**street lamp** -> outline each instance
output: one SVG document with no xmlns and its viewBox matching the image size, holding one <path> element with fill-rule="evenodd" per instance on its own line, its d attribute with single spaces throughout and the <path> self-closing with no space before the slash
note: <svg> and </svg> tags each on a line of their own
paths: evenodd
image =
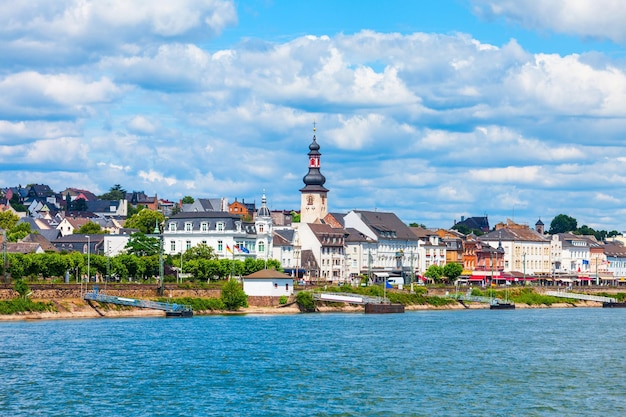
<svg viewBox="0 0 626 417">
<path fill-rule="evenodd" d="M 87 258 L 87 281 L 85 287 L 85 293 L 87 292 L 89 280 L 90 278 L 90 237 L 91 236 L 87 235 L 87 239 L 88 243 L 87 252 L 88 257 Z"/>
</svg>

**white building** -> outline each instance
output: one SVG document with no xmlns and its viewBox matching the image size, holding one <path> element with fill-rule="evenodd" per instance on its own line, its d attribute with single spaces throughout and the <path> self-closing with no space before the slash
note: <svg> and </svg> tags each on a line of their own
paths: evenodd
<svg viewBox="0 0 626 417">
<path fill-rule="evenodd" d="M 262 204 L 253 222 L 244 222 L 239 216 L 225 212 L 181 212 L 172 216 L 166 221 L 163 233 L 164 245 L 164 253 L 172 255 L 181 253 L 200 244 L 204 244 L 213 248 L 216 255 L 222 258 L 244 259 L 250 257 L 257 259 L 269 259 L 272 253 L 272 241 L 273 233 L 271 216 L 266 206 L 265 194 L 263 195 Z"/>
<path fill-rule="evenodd" d="M 256 272 L 247 276 L 242 277 L 243 287 L 244 292 L 249 296 L 271 296 L 276 297 L 285 296 L 289 296 L 293 295 L 294 278 L 288 275 L 274 270 L 265 269 Z"/>
</svg>

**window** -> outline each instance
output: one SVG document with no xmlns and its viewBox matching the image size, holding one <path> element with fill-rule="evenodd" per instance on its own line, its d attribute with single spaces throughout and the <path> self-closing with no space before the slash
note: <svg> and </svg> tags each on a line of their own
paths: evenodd
<svg viewBox="0 0 626 417">
<path fill-rule="evenodd" d="M 206 222 L 202 222 L 201 225 L 201 231 L 203 232 L 207 232 L 208 230 L 208 223 Z"/>
<path fill-rule="evenodd" d="M 258 247 L 259 252 L 263 253 L 265 250 L 265 246 L 264 242 L 259 242 Z"/>
<path fill-rule="evenodd" d="M 202 240 L 202 244 L 205 245 L 207 245 L 207 241 L 206 240 Z"/>
<path fill-rule="evenodd" d="M 171 242 L 170 240 L 170 252 L 175 252 L 176 250 L 176 242 L 172 240 Z"/>
<path fill-rule="evenodd" d="M 171 222 L 170 224 L 169 222 L 169 231 L 176 231 L 176 224 L 175 222 Z"/>
<path fill-rule="evenodd" d="M 188 240 L 186 242 L 186 248 L 187 250 L 191 249 L 191 242 L 192 241 Z"/>
<path fill-rule="evenodd" d="M 185 225 L 185 232 L 191 232 L 192 230 L 192 223 L 190 222 L 186 222 Z"/>
<path fill-rule="evenodd" d="M 217 226 L 217 231 L 224 231 L 224 223 L 222 222 L 218 222 L 216 226 Z"/>
<path fill-rule="evenodd" d="M 218 245 L 217 247 L 219 252 L 222 252 L 223 250 L 223 242 L 222 240 L 218 240 L 217 245 Z"/>
<path fill-rule="evenodd" d="M 259 228 L 258 232 L 261 233 L 265 232 L 264 231 L 264 226 L 263 224 L 259 224 Z"/>
</svg>

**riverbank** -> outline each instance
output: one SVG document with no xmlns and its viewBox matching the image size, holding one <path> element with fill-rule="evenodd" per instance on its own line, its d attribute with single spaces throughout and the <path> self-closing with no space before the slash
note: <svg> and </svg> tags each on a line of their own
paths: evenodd
<svg viewBox="0 0 626 417">
<path fill-rule="evenodd" d="M 64 299 L 60 300 L 52 300 L 58 310 L 54 312 L 28 312 L 9 315 L 0 315 L 0 321 L 39 320 L 71 319 L 106 318 L 151 317 L 164 317 L 164 311 L 128 307 L 97 305 L 94 308 L 81 299 Z M 297 304 L 292 304 L 288 306 L 251 306 L 235 311 L 204 311 L 194 312 L 195 315 L 211 315 L 260 314 L 276 315 L 281 314 L 301 314 Z M 458 303 L 444 306 L 422 305 L 409 305 L 405 307 L 405 311 L 428 311 L 445 310 L 488 309 L 490 305 L 479 303 L 466 303 L 467 307 Z M 549 306 L 545 305 L 538 305 L 516 304 L 516 309 L 553 308 L 593 308 L 602 307 L 602 304 L 597 302 L 580 301 L 575 303 L 556 303 Z M 338 312 L 349 313 L 363 313 L 363 306 L 346 305 L 342 306 L 318 306 L 318 313 L 334 313 Z"/>
</svg>

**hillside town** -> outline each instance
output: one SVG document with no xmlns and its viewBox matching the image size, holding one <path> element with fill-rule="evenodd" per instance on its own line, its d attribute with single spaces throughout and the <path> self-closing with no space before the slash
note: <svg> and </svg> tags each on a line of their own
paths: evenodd
<svg viewBox="0 0 626 417">
<path fill-rule="evenodd" d="M 15 213 L 27 234 L 14 241 L 4 230 L 2 240 L 4 253 L 79 252 L 115 256 L 125 251 L 130 238 L 138 229 L 124 227 L 130 211 L 147 210 L 161 213 L 164 219 L 154 232 L 162 237 L 164 254 L 180 255 L 201 244 L 209 246 L 219 258 L 278 260 L 285 272 L 302 282 L 355 284 L 364 276 L 375 284 L 391 278 L 405 284 L 424 284 L 429 280 L 427 272 L 432 265 L 441 266 L 454 262 L 464 267 L 459 282 L 484 286 L 488 283 L 522 285 L 533 283 L 544 285 L 624 285 L 626 273 L 626 238 L 620 234 L 601 240 L 592 235 L 568 232 L 548 234 L 540 218 L 532 226 L 506 219 L 491 226 L 486 215 L 452 220 L 449 229 L 431 229 L 421 226 L 405 224 L 396 214 L 389 212 L 354 210 L 344 213 L 330 212 L 326 179 L 322 173 L 320 146 L 314 133 L 308 154 L 308 171 L 303 179 L 304 186 L 300 190 L 301 204 L 298 210 L 272 210 L 268 208 L 265 194 L 261 195 L 260 204 L 236 198 L 230 203 L 227 198 L 186 198 L 176 202 L 146 194 L 142 191 L 127 192 L 116 184 L 109 193 L 99 197 L 87 190 L 72 187 L 56 193 L 46 184 L 19 185 L 1 189 L 0 210 Z M 80 228 L 90 223 L 97 224 L 103 233 L 79 233 Z"/>
</svg>

